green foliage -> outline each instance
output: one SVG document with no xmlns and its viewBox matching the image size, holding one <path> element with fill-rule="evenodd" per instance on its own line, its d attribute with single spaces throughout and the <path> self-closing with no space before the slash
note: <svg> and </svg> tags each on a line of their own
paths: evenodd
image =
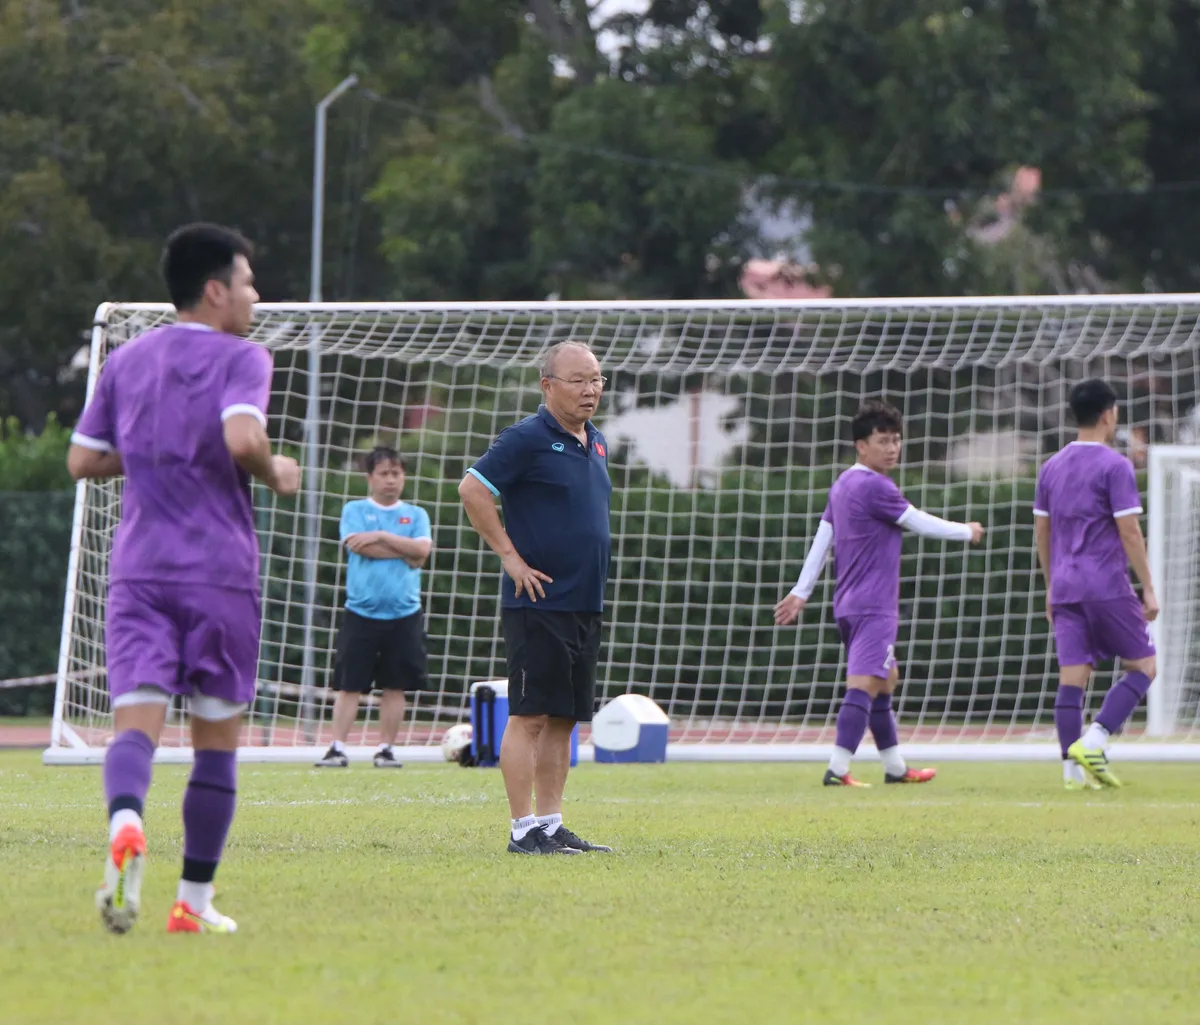
<svg viewBox="0 0 1200 1025">
<path fill-rule="evenodd" d="M 0 637 L 0 680 L 54 672 L 57 661 L 70 540 L 74 494 L 70 491 L 16 493 L 0 491 L 0 621 L 5 625 Z M 35 689 L 0 691 L 0 715 L 49 712 L 54 689 L 40 686 Z"/>
<path fill-rule="evenodd" d="M 40 434 L 34 434 L 24 431 L 15 416 L 0 425 L 0 492 L 46 492 L 72 489 L 73 483 L 66 469 L 66 458 L 71 431 L 60 424 L 52 414 L 47 420 Z"/>
</svg>

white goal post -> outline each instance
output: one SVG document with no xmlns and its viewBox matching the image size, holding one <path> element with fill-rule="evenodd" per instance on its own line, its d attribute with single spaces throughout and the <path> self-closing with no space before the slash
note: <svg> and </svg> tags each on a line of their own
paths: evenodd
<svg viewBox="0 0 1200 1025">
<path fill-rule="evenodd" d="M 1149 472 L 1149 534 L 1164 613 L 1157 630 L 1165 670 L 1118 748 L 1122 759 L 1200 759 L 1196 615 L 1199 602 L 1200 450 L 1173 447 L 1190 439 L 1200 387 L 1200 295 L 1148 295 L 952 299 L 658 302 L 261 304 L 250 336 L 275 356 L 269 430 L 274 441 L 307 468 L 302 501 L 278 500 L 259 487 L 254 495 L 262 550 L 264 623 L 257 700 L 246 727 L 242 758 L 309 761 L 329 742 L 331 657 L 344 594 L 344 558 L 336 537 L 341 506 L 366 492 L 358 458 L 375 443 L 397 446 L 408 464 L 405 498 L 428 509 L 435 545 L 423 589 L 430 654 L 430 689 L 417 695 L 402 737 L 407 760 L 438 759 L 441 732 L 466 717 L 470 683 L 504 674 L 498 631 L 498 564 L 466 522 L 455 490 L 465 470 L 499 431 L 539 405 L 537 358 L 553 342 L 575 338 L 593 346 L 609 382 L 598 421 L 611 445 L 613 555 L 598 690 L 601 701 L 630 690 L 650 695 L 672 717 L 670 759 L 824 759 L 831 745 L 845 667 L 832 612 L 830 572 L 795 629 L 774 628 L 771 607 L 794 581 L 835 475 L 853 459 L 848 424 L 863 397 L 886 397 L 905 413 L 905 445 L 898 481 L 911 501 L 940 516 L 986 522 L 986 541 L 974 548 L 907 537 L 903 549 L 900 651 L 904 677 L 896 704 L 902 739 L 918 759 L 1057 759 L 1053 722 L 1056 671 L 1033 544 L 1031 507 L 1036 466 L 1071 437 L 1064 400 L 1070 385 L 1088 375 L 1109 378 L 1122 396 L 1123 450 Z M 77 485 L 49 763 L 97 762 L 111 733 L 103 634 L 108 554 L 122 499 L 120 480 Z M 96 310 L 88 393 L 111 349 L 173 316 L 165 304 L 108 303 Z M 164 760 L 189 758 L 183 723 L 175 716 L 159 753 Z M 1094 715 L 1112 676 L 1095 673 L 1086 708 Z M 361 757 L 374 737 L 374 711 L 351 737 Z"/>
</svg>

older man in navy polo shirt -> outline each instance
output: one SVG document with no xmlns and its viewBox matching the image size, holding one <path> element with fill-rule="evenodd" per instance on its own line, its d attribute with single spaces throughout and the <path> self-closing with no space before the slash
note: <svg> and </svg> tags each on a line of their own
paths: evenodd
<svg viewBox="0 0 1200 1025">
<path fill-rule="evenodd" d="M 545 401 L 537 413 L 504 430 L 463 479 L 458 490 L 470 521 L 502 562 L 502 619 L 508 664 L 510 716 L 501 746 L 500 761 L 513 821 L 508 851 L 523 854 L 574 854 L 611 849 L 586 842 L 562 824 L 562 801 L 570 760 L 570 736 L 576 723 L 592 721 L 604 593 L 610 554 L 609 512 L 611 491 L 604 437 L 590 421 L 597 409 L 605 382 L 595 355 L 583 343 L 563 342 L 548 350 L 541 367 L 541 386 Z M 494 497 L 501 498 L 505 523 L 497 513 Z"/>
</svg>

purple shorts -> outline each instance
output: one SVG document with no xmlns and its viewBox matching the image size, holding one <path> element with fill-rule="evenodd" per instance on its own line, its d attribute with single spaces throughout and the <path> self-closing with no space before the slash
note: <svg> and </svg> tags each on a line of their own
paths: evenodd
<svg viewBox="0 0 1200 1025">
<path fill-rule="evenodd" d="M 258 593 L 214 586 L 118 581 L 109 586 L 105 631 L 109 690 L 114 699 L 147 683 L 174 695 L 198 694 L 238 703 L 253 703 L 255 693 L 261 620 L 260 600 Z"/>
<path fill-rule="evenodd" d="M 875 613 L 838 617 L 837 624 L 847 651 L 847 676 L 869 676 L 887 679 L 892 669 L 896 666 L 895 647 L 898 630 L 898 616 Z"/>
<path fill-rule="evenodd" d="M 1059 666 L 1092 664 L 1117 657 L 1127 661 L 1153 656 L 1156 652 L 1140 601 L 1133 593 L 1123 597 L 1110 600 L 1053 605 L 1053 623 Z"/>
</svg>

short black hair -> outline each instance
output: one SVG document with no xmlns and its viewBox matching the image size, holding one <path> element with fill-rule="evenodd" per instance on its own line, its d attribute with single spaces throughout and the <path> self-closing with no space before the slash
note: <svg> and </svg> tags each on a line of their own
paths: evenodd
<svg viewBox="0 0 1200 1025">
<path fill-rule="evenodd" d="M 1078 427 L 1087 428 L 1095 426 L 1105 412 L 1117 405 L 1118 396 L 1111 386 L 1104 380 L 1093 378 L 1077 383 L 1069 392 L 1069 405 Z"/>
<path fill-rule="evenodd" d="M 896 408 L 881 400 L 870 399 L 863 402 L 851 422 L 852 440 L 856 442 L 868 439 L 876 430 L 888 433 L 902 433 L 902 415 Z"/>
<path fill-rule="evenodd" d="M 229 285 L 236 256 L 240 255 L 249 260 L 253 255 L 253 245 L 236 231 L 215 224 L 195 223 L 178 228 L 167 239 L 161 258 L 161 270 L 172 302 L 178 311 L 190 309 L 201 300 L 207 282 L 215 278 Z"/>
<path fill-rule="evenodd" d="M 394 463 L 399 465 L 402 471 L 406 469 L 403 458 L 396 449 L 386 446 L 376 446 L 365 456 L 364 463 L 366 473 L 371 474 L 381 463 Z"/>
</svg>

